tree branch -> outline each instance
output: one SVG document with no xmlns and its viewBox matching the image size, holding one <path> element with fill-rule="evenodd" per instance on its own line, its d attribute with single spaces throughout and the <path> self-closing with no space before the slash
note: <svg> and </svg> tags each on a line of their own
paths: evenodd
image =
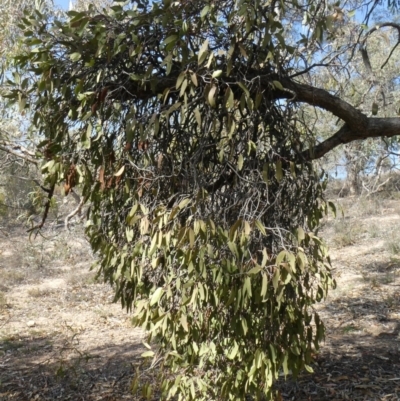
<svg viewBox="0 0 400 401">
<path fill-rule="evenodd" d="M 320 158 L 334 148 L 341 144 L 345 144 L 356 140 L 380 137 L 392 137 L 400 134 L 400 118 L 367 118 L 367 127 L 363 130 L 353 130 L 346 124 L 332 136 L 316 146 L 312 149 L 307 150 L 302 153 L 302 157 L 307 160 L 314 160 Z"/>
<path fill-rule="evenodd" d="M 361 112 L 347 102 L 323 89 L 318 88 L 305 84 L 297 83 L 291 79 L 279 77 L 278 74 L 268 74 L 260 75 L 260 70 L 254 70 L 246 76 L 246 81 L 259 80 L 261 85 L 271 95 L 272 99 L 288 99 L 295 102 L 302 102 L 325 109 L 344 121 L 354 130 L 363 130 L 367 125 L 367 117 Z M 159 78 L 156 82 L 148 83 L 142 86 L 134 81 L 129 83 L 129 85 L 121 86 L 120 83 L 111 83 L 107 84 L 113 97 L 120 99 L 135 98 L 143 100 L 158 94 L 163 94 L 166 89 L 171 89 L 175 88 L 176 81 L 179 74 L 179 69 L 178 72 L 171 74 L 167 77 L 163 78 Z M 285 89 L 283 90 L 275 89 L 271 91 L 271 82 L 275 80 L 279 81 Z M 225 80 L 230 84 L 236 83 L 236 81 Z M 258 87 L 253 90 L 257 91 Z"/>
<path fill-rule="evenodd" d="M 45 205 L 41 223 L 35 226 L 28 230 L 27 231 L 27 232 L 31 232 L 36 231 L 36 235 L 37 235 L 46 222 L 49 211 L 50 210 L 51 202 L 54 192 L 56 184 L 55 181 L 51 186 L 49 191 L 48 194 L 47 200 Z"/>
<path fill-rule="evenodd" d="M 283 78 L 275 74 L 266 74 L 260 75 L 260 71 L 254 70 L 246 76 L 247 81 L 258 80 L 260 84 L 274 100 L 287 99 L 288 101 L 306 103 L 312 106 L 318 107 L 330 112 L 345 122 L 344 126 L 331 137 L 311 149 L 307 150 L 302 154 L 303 160 L 314 160 L 323 156 L 328 152 L 339 145 L 361 139 L 386 136 L 391 137 L 400 134 L 400 118 L 369 118 L 354 106 L 337 96 L 333 95 L 326 90 L 301 83 L 296 82 L 289 78 Z M 165 89 L 175 87 L 178 72 L 161 79 L 151 84 L 140 86 L 134 81 L 123 87 L 117 84 L 109 84 L 110 88 L 115 91 L 112 95 L 121 98 L 134 97 L 138 99 L 147 99 L 158 94 L 163 93 Z M 271 89 L 271 83 L 274 79 L 279 81 L 284 89 Z M 253 85 L 255 89 L 249 88 L 251 90 L 258 91 L 257 85 Z M 225 80 L 231 84 L 236 83 Z"/>
<path fill-rule="evenodd" d="M 319 107 L 328 111 L 341 119 L 353 130 L 364 130 L 368 124 L 368 119 L 366 115 L 350 104 L 337 96 L 331 94 L 327 91 L 323 89 L 314 87 L 310 85 L 298 83 L 288 79 L 279 79 L 285 89 L 288 89 L 296 95 L 294 99 L 292 94 L 286 91 L 276 91 L 275 98 L 277 99 L 281 98 L 290 99 L 295 102 L 303 102 L 313 106 Z"/>
<path fill-rule="evenodd" d="M 19 158 L 27 161 L 33 164 L 37 165 L 38 161 L 34 159 L 35 155 L 27 149 L 24 147 L 20 145 L 13 144 L 7 141 L 2 141 L 0 144 L 0 150 L 13 155 Z"/>
</svg>

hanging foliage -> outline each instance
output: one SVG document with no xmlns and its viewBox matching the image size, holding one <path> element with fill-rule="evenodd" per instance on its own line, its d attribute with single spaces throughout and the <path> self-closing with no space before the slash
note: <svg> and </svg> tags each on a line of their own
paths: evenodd
<svg viewBox="0 0 400 401">
<path fill-rule="evenodd" d="M 18 66 L 32 71 L 30 82 L 12 84 L 8 97 L 32 114 L 32 121 L 43 137 L 38 150 L 43 156 L 42 172 L 51 186 L 63 181 L 66 194 L 80 187 L 89 207 L 86 233 L 99 258 L 99 275 L 115 286 L 115 298 L 134 313 L 134 322 L 149 332 L 149 350 L 145 355 L 161 361 L 163 397 L 184 400 L 243 400 L 247 395 L 257 399 L 272 395 L 272 385 L 280 371 L 296 375 L 304 368 L 311 371 L 312 352 L 324 337 L 324 327 L 312 305 L 323 298 L 332 282 L 326 248 L 314 232 L 328 205 L 322 198 L 324 179 L 312 166 L 314 141 L 297 119 L 297 101 L 318 101 L 319 93 L 308 93 L 306 85 L 293 83 L 283 60 L 295 51 L 284 39 L 285 32 L 274 5 L 259 1 L 187 1 L 141 2 L 134 6 L 116 3 L 109 11 L 97 15 L 92 7 L 84 12 L 70 11 L 66 20 L 49 20 L 38 11 L 23 18 L 21 24 L 30 51 L 17 57 Z M 281 5 L 281 12 L 295 12 L 298 6 L 289 2 Z M 332 96 L 327 93 L 326 110 Z"/>
</svg>

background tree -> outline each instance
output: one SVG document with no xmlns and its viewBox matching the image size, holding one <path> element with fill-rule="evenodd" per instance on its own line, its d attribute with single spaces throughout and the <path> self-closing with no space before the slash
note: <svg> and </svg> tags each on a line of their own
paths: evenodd
<svg viewBox="0 0 400 401">
<path fill-rule="evenodd" d="M 105 8 L 109 8 L 113 3 L 113 0 L 94 0 L 89 2 L 85 0 L 71 0 L 70 3 L 70 7 L 71 7 L 73 11 L 83 11 L 88 9 L 90 5 L 94 6 L 99 12 Z"/>
<path fill-rule="evenodd" d="M 0 120 L 0 217 L 6 222 L 14 221 L 15 217 L 39 218 L 44 206 L 54 205 L 53 211 L 57 212 L 56 199 L 51 203 L 46 200 L 41 174 L 37 167 L 38 163 L 35 152 L 37 146 L 42 140 L 41 135 L 30 122 L 31 117 L 29 111 L 20 105 L 6 108 L 6 100 L 2 96 L 4 89 L 11 80 L 18 82 L 25 88 L 30 78 L 30 72 L 20 68 L 13 70 L 13 57 L 17 54 L 26 51 L 22 32 L 19 23 L 25 14 L 41 13 L 49 19 L 63 17 L 64 12 L 56 7 L 52 0 L 23 0 L 9 1 L 5 0 L 0 6 L 0 65 L 1 69 L 0 82 L 0 101 L 1 105 Z M 90 3 L 99 9 L 108 6 L 112 3 L 105 0 L 94 0 Z M 77 9 L 84 7 L 83 2 L 75 1 L 73 6 Z M 81 200 L 74 193 L 78 204 Z"/>
<path fill-rule="evenodd" d="M 0 116 L 0 215 L 5 220 L 26 213 L 30 215 L 36 211 L 31 196 L 37 187 L 33 180 L 39 178 L 35 169 L 36 163 L 34 148 L 30 146 L 30 142 L 26 127 L 28 120 L 14 108 L 6 108 L 6 100 L 0 95 L 1 110 Z M 0 84 L 2 88 L 6 85 L 6 81 L 12 77 L 11 66 L 13 57 L 23 49 L 22 34 L 18 24 L 23 15 L 24 10 L 32 12 L 39 3 L 32 0 L 23 0 L 9 1 L 5 0 L 0 6 L 0 63 L 1 67 Z M 19 73 L 14 70 L 14 78 L 21 81 Z M 37 194 L 41 195 L 41 191 Z"/>
<path fill-rule="evenodd" d="M 334 41 L 333 29 L 348 13 L 338 5 L 318 1 L 306 6 L 299 2 L 223 1 L 165 1 L 118 3 L 98 14 L 93 6 L 82 12 L 70 11 L 66 18 L 54 19 L 39 11 L 22 19 L 25 42 L 31 51 L 16 57 L 16 66 L 32 73 L 28 83 L 10 82 L 7 97 L 32 114 L 32 124 L 44 140 L 37 146 L 50 200 L 57 184 L 63 181 L 66 195 L 79 185 L 89 207 L 87 231 L 92 248 L 99 254 L 99 274 L 115 285 L 115 296 L 129 309 L 134 307 L 135 323 L 145 328 L 157 345 L 146 353 L 157 367 L 163 396 L 188 400 L 255 399 L 272 396 L 272 384 L 281 369 L 296 376 L 301 369 L 311 370 L 311 354 L 324 336 L 324 327 L 312 305 L 324 297 L 332 281 L 326 248 L 316 234 L 320 219 L 330 205 L 323 200 L 324 178 L 311 163 L 341 145 L 365 138 L 392 137 L 400 132 L 399 118 L 368 116 L 363 109 L 317 85 L 315 69 L 321 66 L 338 78 L 355 59 L 359 45 L 374 32 L 355 25 L 351 42 L 323 48 L 326 40 Z M 341 122 L 325 140 L 316 133 L 304 104 L 328 112 Z M 142 389 L 149 396 L 150 387 Z"/>
<path fill-rule="evenodd" d="M 368 14 L 370 22 L 381 24 L 378 30 L 372 30 L 359 41 L 362 50 L 354 51 L 353 45 L 360 33 L 358 20 L 365 2 L 353 2 L 330 27 L 320 51 L 325 57 L 330 58 L 332 48 L 343 53 L 334 59 L 334 68 L 327 68 L 323 65 L 315 67 L 310 77 L 316 86 L 325 88 L 345 100 L 356 106 L 367 115 L 394 116 L 398 114 L 398 84 L 395 71 L 399 55 L 398 42 L 398 30 L 396 24 L 386 24 L 387 21 L 396 21 L 397 12 L 392 11 L 389 15 L 386 6 L 375 5 Z M 339 171 L 340 178 L 347 178 L 348 187 L 345 192 L 353 194 L 358 194 L 364 191 L 371 193 L 379 182 L 379 177 L 386 169 L 395 167 L 398 144 L 397 138 L 385 139 L 377 138 L 366 141 L 355 141 L 344 146 L 327 156 L 323 162 L 328 171 L 333 175 Z M 342 121 L 315 108 L 305 107 L 309 126 L 316 130 L 320 138 L 326 138 L 330 136 L 332 129 L 340 125 Z"/>
</svg>

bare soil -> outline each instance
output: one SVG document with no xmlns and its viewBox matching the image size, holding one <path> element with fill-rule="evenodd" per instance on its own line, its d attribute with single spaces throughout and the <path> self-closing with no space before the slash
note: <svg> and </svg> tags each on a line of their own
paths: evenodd
<svg viewBox="0 0 400 401">
<path fill-rule="evenodd" d="M 310 401 L 375 400 L 400 401 L 400 201 L 360 200 L 350 198 L 341 201 L 345 216 L 339 213 L 336 219 L 329 219 L 323 226 L 321 236 L 326 239 L 330 247 L 333 271 L 338 287 L 330 293 L 327 300 L 316 307 L 326 326 L 326 340 L 315 359 L 313 374 L 302 374 L 296 382 L 291 380 L 281 380 L 278 384 L 283 400 Z"/>
<path fill-rule="evenodd" d="M 17 231 L 0 241 L 0 290 L 3 295 L 0 301 L 0 400 L 135 400 L 129 389 L 142 349 L 143 332 L 132 327 L 129 314 L 113 302 L 113 292 L 110 286 L 96 281 L 95 272 L 88 270 L 94 261 L 90 255 L 89 247 L 80 231 L 71 234 L 52 232 L 46 233 L 48 238 L 38 238 L 30 243 L 25 232 Z"/>
<path fill-rule="evenodd" d="M 97 281 L 94 272 L 89 269 L 94 260 L 79 228 L 75 232 L 54 231 L 30 241 L 24 231 L 19 229 L 5 233 L 0 230 L 0 401 L 17 400 L 141 400 L 140 395 L 131 395 L 130 386 L 136 368 L 141 362 L 143 331 L 132 328 L 130 315 L 113 302 L 113 292 L 110 286 Z M 327 220 L 323 226 L 322 236 L 326 238 L 331 248 L 332 261 L 337 287 L 317 309 L 327 327 L 326 340 L 315 359 L 313 374 L 304 373 L 295 381 L 283 378 L 277 384 L 284 400 L 355 400 L 400 400 L 400 202 L 390 201 L 347 199 L 341 202 L 346 216 Z"/>
</svg>

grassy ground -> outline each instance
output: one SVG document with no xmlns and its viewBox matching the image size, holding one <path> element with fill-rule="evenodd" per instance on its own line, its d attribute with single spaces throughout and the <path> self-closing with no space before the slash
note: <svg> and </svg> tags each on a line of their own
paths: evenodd
<svg viewBox="0 0 400 401">
<path fill-rule="evenodd" d="M 131 394 L 130 385 L 143 350 L 142 345 L 143 333 L 132 328 L 129 315 L 112 302 L 113 291 L 108 286 L 98 282 L 89 268 L 93 261 L 88 246 L 78 230 L 69 234 L 62 231 L 46 233 L 46 240 L 39 237 L 30 243 L 24 231 L 0 232 L 0 400 L 141 400 L 141 396 Z M 317 307 L 327 326 L 326 340 L 315 360 L 313 374 L 303 374 L 297 382 L 282 379 L 278 384 L 283 400 L 375 400 L 400 400 L 400 201 L 359 200 L 348 198 L 339 202 L 345 213 L 343 218 L 329 219 L 323 224 L 322 235 L 327 239 L 331 249 L 334 272 L 338 285 L 325 302 Z"/>
</svg>

